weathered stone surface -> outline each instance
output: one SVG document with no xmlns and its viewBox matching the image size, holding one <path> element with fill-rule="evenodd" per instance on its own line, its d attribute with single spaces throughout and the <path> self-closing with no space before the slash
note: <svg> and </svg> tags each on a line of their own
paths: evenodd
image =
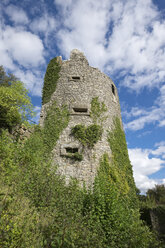
<svg viewBox="0 0 165 248">
<path fill-rule="evenodd" d="M 88 186 L 93 183 L 97 170 L 101 156 L 106 152 L 111 156 L 111 151 L 107 139 L 107 130 L 112 130 L 114 117 L 118 117 L 121 121 L 120 105 L 116 87 L 110 78 L 99 70 L 89 66 L 88 62 L 84 54 L 76 49 L 74 49 L 71 53 L 69 60 L 60 62 L 61 66 L 60 77 L 58 81 L 56 90 L 53 94 L 49 103 L 45 104 L 42 108 L 40 121 L 40 125 L 43 126 L 47 111 L 47 110 L 55 100 L 58 106 L 67 105 L 70 113 L 70 119 L 68 127 L 63 131 L 53 151 L 54 164 L 58 164 L 58 172 L 66 177 L 67 182 L 70 177 L 77 178 L 81 183 L 85 182 Z M 93 121 L 90 115 L 91 102 L 94 97 L 99 97 L 99 102 L 104 102 L 107 108 L 107 112 L 105 114 L 106 118 L 103 123 L 103 134 L 101 140 L 97 142 L 92 149 L 84 148 L 82 146 L 71 134 L 71 128 L 78 124 L 83 124 L 87 126 L 93 123 Z M 83 161 L 76 161 L 70 158 L 65 157 L 65 147 L 77 148 L 79 152 L 83 151 Z"/>
<path fill-rule="evenodd" d="M 25 139 L 30 137 L 30 136 L 33 132 L 33 130 L 29 128 L 26 127 L 22 124 L 21 126 L 19 125 L 15 127 L 12 131 L 12 133 L 13 137 L 19 140 L 19 141 L 23 141 Z"/>
</svg>

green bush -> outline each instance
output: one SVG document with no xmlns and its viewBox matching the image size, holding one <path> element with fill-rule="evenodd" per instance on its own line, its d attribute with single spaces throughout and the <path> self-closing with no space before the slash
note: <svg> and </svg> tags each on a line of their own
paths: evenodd
<svg viewBox="0 0 165 248">
<path fill-rule="evenodd" d="M 28 95 L 28 91 L 25 88 L 22 82 L 18 81 L 13 81 L 9 84 L 11 85 L 7 87 L 5 85 L 1 86 L 0 87 L 0 132 L 2 128 L 11 131 L 13 127 L 26 121 L 33 117 L 33 107 L 31 103 L 30 99 Z"/>
<path fill-rule="evenodd" d="M 1 223 L 0 232 L 0 246 L 5 248 L 30 247 L 36 248 L 45 247 L 43 248 L 54 247 L 70 248 L 77 247 L 106 248 L 113 247 L 120 248 L 127 247 L 152 248 L 161 247 L 156 245 L 153 237 L 146 227 L 144 227 L 139 219 L 139 211 L 131 206 L 130 196 L 125 190 L 121 191 L 119 172 L 114 170 L 115 166 L 111 162 L 106 154 L 102 158 L 100 162 L 100 168 L 96 177 L 93 190 L 91 191 L 79 188 L 77 181 L 72 181 L 69 185 L 65 186 L 65 180 L 56 174 L 56 170 L 52 166 L 45 145 L 44 130 L 36 127 L 33 134 L 22 144 L 15 142 L 5 131 L 1 137 L 1 141 L 0 152 L 1 162 L 0 199 L 0 218 Z"/>
</svg>

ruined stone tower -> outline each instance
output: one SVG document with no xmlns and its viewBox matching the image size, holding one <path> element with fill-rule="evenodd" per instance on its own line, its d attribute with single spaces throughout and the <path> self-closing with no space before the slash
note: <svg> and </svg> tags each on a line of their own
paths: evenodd
<svg viewBox="0 0 165 248">
<path fill-rule="evenodd" d="M 62 132 L 53 150 L 53 157 L 54 163 L 58 165 L 58 172 L 66 177 L 67 182 L 70 177 L 77 178 L 81 183 L 85 182 L 87 186 L 93 183 L 97 170 L 101 156 L 106 152 L 111 156 L 111 152 L 109 144 L 107 140 L 107 130 L 112 130 L 114 117 L 118 117 L 121 121 L 120 105 L 117 90 L 114 84 L 110 78 L 99 70 L 99 69 L 89 66 L 88 62 L 84 54 L 76 49 L 74 49 L 70 55 L 70 59 L 66 61 L 62 61 L 61 57 L 58 57 L 58 63 L 60 63 L 61 67 L 55 92 L 51 96 L 50 101 L 42 106 L 40 125 L 43 126 L 47 111 L 55 100 L 58 106 L 66 105 L 69 111 L 69 122 L 67 127 Z M 102 128 L 102 134 L 99 140 L 91 147 L 85 146 L 71 134 L 73 128 L 77 125 L 82 125 L 86 128 L 97 122 Z M 92 119 L 91 104 L 93 99 L 97 100 L 101 105 L 105 104 L 106 109 L 98 121 Z M 82 155 L 81 159 L 73 159 L 75 154 L 80 154 Z"/>
</svg>

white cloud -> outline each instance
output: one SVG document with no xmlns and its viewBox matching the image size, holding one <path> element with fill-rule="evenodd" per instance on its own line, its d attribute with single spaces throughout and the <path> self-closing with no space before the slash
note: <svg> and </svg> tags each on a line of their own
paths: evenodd
<svg viewBox="0 0 165 248">
<path fill-rule="evenodd" d="M 30 91 L 31 95 L 41 96 L 41 91 L 43 80 L 43 73 L 40 68 L 45 64 L 45 54 L 43 42 L 39 36 L 27 30 L 27 26 L 25 24 L 29 23 L 29 21 L 26 12 L 22 9 L 13 5 L 8 5 L 4 3 L 0 3 L 0 9 L 1 15 L 0 19 L 1 23 L 0 30 L 0 65 L 3 65 L 7 72 L 11 72 L 21 80 L 25 84 L 26 88 Z M 6 13 L 13 22 L 13 26 L 6 25 L 7 19 L 4 18 L 4 13 Z"/>
<path fill-rule="evenodd" d="M 69 53 L 73 48 L 77 48 L 83 51 L 87 56 L 91 63 L 97 66 L 101 67 L 105 64 L 106 58 L 106 51 L 104 47 L 106 44 L 106 40 L 105 36 L 108 29 L 108 10 L 110 5 L 110 1 L 102 1 L 104 2 L 89 0 L 84 1 L 76 1 L 76 3 L 71 1 L 63 2 L 56 1 L 56 3 L 59 3 L 62 8 L 63 18 L 62 17 L 64 27 L 61 31 L 60 29 L 57 36 L 59 40 L 59 46 L 64 55 L 68 57 Z"/>
<path fill-rule="evenodd" d="M 160 88 L 160 96 L 156 99 L 155 104 L 156 105 L 147 109 L 139 108 L 138 107 L 134 107 L 130 110 L 128 112 L 126 111 L 123 112 L 123 115 L 125 115 L 129 121 L 126 122 L 124 126 L 125 126 L 125 129 L 129 129 L 134 131 L 138 130 L 143 129 L 145 125 L 150 124 L 156 124 L 160 127 L 161 127 L 165 126 L 165 110 L 164 112 L 165 106 L 165 85 L 161 87 Z"/>
<path fill-rule="evenodd" d="M 0 65 L 3 65 L 6 70 L 10 69 L 9 70 L 22 81 L 23 81 L 28 89 L 32 95 L 37 95 L 41 96 L 41 91 L 43 80 L 43 74 L 38 67 L 45 62 L 44 59 L 44 47 L 42 42 L 38 36 L 26 31 L 7 26 L 4 25 L 1 29 L 0 36 Z"/>
<path fill-rule="evenodd" d="M 164 179 L 153 179 L 149 178 L 149 176 L 163 168 L 163 165 L 165 165 L 165 160 L 156 157 L 152 157 L 155 155 L 160 155 L 160 150 L 158 150 L 159 148 L 155 150 L 145 149 L 136 148 L 134 149 L 128 149 L 130 159 L 133 166 L 133 170 L 136 186 L 140 189 L 142 193 L 145 193 L 147 189 L 152 188 L 157 184 L 162 183 Z"/>
<path fill-rule="evenodd" d="M 39 106 L 34 106 L 34 111 L 36 115 L 35 116 L 32 120 L 33 122 L 38 123 L 39 122 L 41 107 Z"/>
<path fill-rule="evenodd" d="M 161 156 L 164 160 L 165 158 L 165 142 L 162 142 L 155 144 L 155 147 L 158 147 L 156 149 L 152 151 L 152 154 L 156 156 Z"/>
<path fill-rule="evenodd" d="M 5 10 L 6 14 L 9 16 L 10 20 L 14 22 L 15 24 L 19 24 L 24 25 L 28 23 L 29 21 L 27 15 L 24 10 L 13 5 L 10 5 L 6 7 Z"/>
<path fill-rule="evenodd" d="M 25 70 L 23 71 L 18 68 L 14 71 L 14 75 L 21 79 L 21 81 L 25 84 L 26 88 L 30 91 L 31 95 L 41 96 L 41 90 L 42 88 L 44 75 L 43 74 L 40 70 Z"/>
<path fill-rule="evenodd" d="M 55 18 L 51 16 L 46 12 L 40 17 L 38 17 L 33 20 L 30 25 L 30 29 L 35 33 L 41 35 L 43 37 L 43 41 L 46 47 L 48 47 L 49 50 L 50 48 L 51 42 L 54 41 L 55 37 L 56 30 L 58 26 L 58 22 Z"/>
<path fill-rule="evenodd" d="M 86 0 L 74 1 L 62 1 L 56 0 L 55 2 L 60 8 L 62 15 L 61 22 L 62 20 L 63 29 L 58 32 L 57 38 L 60 39 L 59 46 L 64 55 L 68 57 L 69 52 L 74 48 L 78 48 L 84 52 L 92 65 L 97 66 L 112 74 L 118 74 L 120 72 L 124 77 L 122 85 L 138 91 L 145 86 L 150 87 L 159 87 L 165 78 L 164 62 L 165 52 L 164 45 L 165 47 L 165 22 L 161 19 L 160 14 L 151 0 L 143 0 L 127 1 L 123 2 L 122 0 L 114 1 L 103 0 L 103 1 Z"/>
<path fill-rule="evenodd" d="M 44 48 L 43 44 L 41 40 L 38 36 L 26 31 L 20 30 L 15 29 L 17 28 L 8 27 L 10 26 L 5 26 L 4 31 L 3 29 L 0 38 L 0 42 L 2 43 L 3 47 L 3 53 L 8 57 L 16 61 L 20 64 L 24 66 L 37 66 L 44 62 L 44 59 L 43 54 Z M 3 61 L 1 62 L 0 60 L 0 63 L 3 63 Z"/>
<path fill-rule="evenodd" d="M 57 26 L 57 22 L 56 22 L 55 18 L 52 17 L 45 13 L 45 14 L 38 18 L 34 19 L 30 25 L 30 27 L 33 31 L 39 33 L 37 32 L 45 33 L 43 34 L 53 31 L 55 31 Z"/>
</svg>

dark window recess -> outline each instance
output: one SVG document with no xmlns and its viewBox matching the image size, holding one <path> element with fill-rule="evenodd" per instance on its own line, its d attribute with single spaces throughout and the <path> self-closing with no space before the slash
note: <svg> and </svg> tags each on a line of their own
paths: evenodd
<svg viewBox="0 0 165 248">
<path fill-rule="evenodd" d="M 72 76 L 72 80 L 80 80 L 80 77 L 78 76 Z"/>
<path fill-rule="evenodd" d="M 65 148 L 67 153 L 77 153 L 78 152 L 78 148 L 67 147 Z"/>
<path fill-rule="evenodd" d="M 88 109 L 86 108 L 73 108 L 74 112 L 79 113 L 87 113 L 88 111 Z"/>
<path fill-rule="evenodd" d="M 115 89 L 114 85 L 111 85 L 112 89 L 112 92 L 114 96 L 115 94 Z"/>
</svg>

